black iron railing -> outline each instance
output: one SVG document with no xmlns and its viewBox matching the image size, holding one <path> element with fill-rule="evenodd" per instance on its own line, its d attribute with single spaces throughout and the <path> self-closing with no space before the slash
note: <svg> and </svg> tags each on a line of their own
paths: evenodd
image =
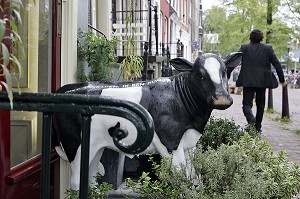
<svg viewBox="0 0 300 199">
<path fill-rule="evenodd" d="M 93 96 L 74 94 L 31 93 L 14 94 L 13 103 L 13 108 L 11 108 L 7 94 L 3 92 L 0 92 L 0 110 L 31 111 L 43 112 L 42 152 L 41 190 L 40 194 L 43 199 L 50 199 L 50 155 L 51 147 L 52 115 L 57 112 L 80 113 L 83 119 L 82 136 L 80 182 L 79 199 L 86 199 L 88 195 L 89 149 L 91 116 L 95 114 L 102 114 L 118 116 L 125 118 L 132 122 L 137 129 L 137 137 L 134 143 L 130 145 L 124 145 L 121 141 L 128 133 L 126 129 L 115 129 L 113 137 L 114 142 L 119 149 L 127 153 L 136 154 L 146 149 L 151 142 L 154 134 L 154 124 L 151 116 L 141 105 L 131 102 L 123 100 L 119 100 L 97 96 Z"/>
</svg>

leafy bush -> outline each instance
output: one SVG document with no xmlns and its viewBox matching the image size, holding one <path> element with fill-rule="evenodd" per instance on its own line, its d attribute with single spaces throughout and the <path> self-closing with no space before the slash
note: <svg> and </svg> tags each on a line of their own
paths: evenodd
<svg viewBox="0 0 300 199">
<path fill-rule="evenodd" d="M 181 172 L 174 173 L 170 171 L 173 169 L 169 159 L 165 158 L 162 161 L 160 165 L 153 161 L 152 156 L 149 156 L 149 162 L 151 162 L 155 172 L 158 177 L 159 175 L 159 180 L 152 180 L 148 172 L 143 172 L 139 180 L 136 182 L 129 178 L 126 180 L 128 185 L 132 190 L 134 192 L 140 193 L 142 197 L 151 198 L 180 198 L 181 192 L 180 184 L 185 185 L 193 184 L 189 181 L 184 178 L 185 172 Z M 177 176 L 174 178 L 173 173 Z M 184 179 L 186 181 L 180 181 Z"/>
<path fill-rule="evenodd" d="M 206 125 L 204 129 L 203 135 L 201 137 L 199 141 L 205 151 L 206 150 L 210 147 L 214 149 L 216 149 L 222 144 L 231 144 L 235 141 L 238 141 L 242 135 L 243 136 L 247 132 L 253 137 L 257 136 L 257 133 L 254 126 L 249 126 L 244 129 L 243 129 L 238 125 L 235 124 L 233 120 L 217 118 L 211 117 Z"/>
<path fill-rule="evenodd" d="M 79 36 L 78 47 L 78 54 L 80 59 L 87 61 L 90 71 L 88 75 L 86 75 L 84 69 L 83 64 L 79 65 L 78 70 L 76 75 L 78 80 L 82 82 L 83 81 L 111 81 L 113 71 L 112 64 L 117 63 L 117 58 L 115 52 L 118 40 L 114 38 L 112 40 L 108 40 L 104 35 L 96 35 L 91 31 L 87 32 L 80 32 Z"/>
<path fill-rule="evenodd" d="M 153 164 L 156 172 L 160 179 L 153 181 L 149 178 L 147 173 L 144 173 L 138 182 L 129 181 L 130 186 L 134 187 L 134 191 L 141 193 L 142 197 L 153 198 L 183 198 L 190 199 L 195 198 L 208 199 L 212 198 L 221 199 L 241 198 L 254 199 L 260 198 L 269 199 L 289 199 L 300 192 L 300 166 L 295 163 L 287 161 L 285 152 L 282 151 L 276 155 L 267 141 L 262 141 L 257 137 L 253 138 L 247 132 L 245 135 L 241 135 L 239 141 L 230 141 L 232 145 L 226 144 L 221 144 L 215 149 L 208 147 L 205 151 L 200 143 L 199 144 L 191 157 L 197 177 L 193 180 L 187 179 L 184 168 L 179 169 L 172 166 L 170 159 L 163 158 L 161 165 Z M 221 122 L 223 127 L 226 126 L 237 128 L 232 123 L 226 124 L 226 121 L 217 120 Z M 225 129 L 219 128 L 222 132 Z M 198 184 L 195 186 L 194 181 Z"/>
<path fill-rule="evenodd" d="M 291 198 L 300 191 L 300 167 L 295 163 L 289 162 L 285 159 L 285 155 L 282 151 L 277 155 L 274 154 L 270 145 L 265 141 L 261 141 L 257 138 L 252 138 L 246 134 L 237 142 L 230 146 L 226 145 L 221 145 L 217 150 L 211 149 L 204 151 L 199 147 L 195 150 L 195 155 L 193 159 L 193 163 L 196 171 L 201 178 L 203 186 L 205 189 L 205 195 L 215 198 Z"/>
<path fill-rule="evenodd" d="M 88 193 L 88 199 L 104 199 L 108 198 L 108 192 L 112 187 L 112 185 L 105 182 L 100 183 L 98 182 L 93 185 L 93 186 L 89 188 Z M 65 199 L 78 199 L 79 197 L 79 192 L 78 190 L 74 190 L 70 189 L 66 191 L 66 195 L 67 195 Z M 98 172 L 97 175 L 93 178 L 95 178 L 97 182 L 99 178 L 100 179 L 101 176 Z"/>
</svg>

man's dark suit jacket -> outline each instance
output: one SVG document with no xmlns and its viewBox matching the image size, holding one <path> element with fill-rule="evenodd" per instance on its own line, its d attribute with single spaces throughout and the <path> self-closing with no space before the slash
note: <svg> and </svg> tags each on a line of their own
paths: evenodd
<svg viewBox="0 0 300 199">
<path fill-rule="evenodd" d="M 269 88 L 274 88 L 278 87 L 278 83 L 274 75 L 271 70 L 271 63 L 275 67 L 280 83 L 284 82 L 284 76 L 281 64 L 275 54 L 273 49 L 271 45 L 258 43 L 251 43 L 247 44 L 241 45 L 240 52 L 243 52 L 241 70 L 238 78 L 236 82 L 236 86 L 250 87 Z"/>
</svg>

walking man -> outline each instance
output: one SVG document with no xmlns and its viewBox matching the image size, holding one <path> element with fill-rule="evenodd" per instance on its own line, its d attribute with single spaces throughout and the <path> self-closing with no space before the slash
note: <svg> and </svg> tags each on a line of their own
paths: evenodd
<svg viewBox="0 0 300 199">
<path fill-rule="evenodd" d="M 248 124 L 255 125 L 256 130 L 261 133 L 261 125 L 263 118 L 265 103 L 265 96 L 266 88 L 272 89 L 278 87 L 278 82 L 271 70 L 271 65 L 274 66 L 278 75 L 279 81 L 283 87 L 287 85 L 285 81 L 283 72 L 281 64 L 275 54 L 273 49 L 271 45 L 259 43 L 263 40 L 263 34 L 259 29 L 255 29 L 251 31 L 249 39 L 250 39 L 250 43 L 241 45 L 240 52 L 243 52 L 240 74 L 236 82 L 237 87 L 243 86 L 243 99 L 242 103 L 243 105 L 242 109 L 248 123 Z M 257 108 L 256 117 L 254 117 L 252 110 L 253 102 L 254 96 Z"/>
</svg>

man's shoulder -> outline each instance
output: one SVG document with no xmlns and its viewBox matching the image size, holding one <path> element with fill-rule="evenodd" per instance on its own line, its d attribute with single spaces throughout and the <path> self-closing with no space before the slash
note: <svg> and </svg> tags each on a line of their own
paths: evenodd
<svg viewBox="0 0 300 199">
<path fill-rule="evenodd" d="M 271 44 L 260 44 L 262 45 L 266 48 L 272 48 Z"/>
<path fill-rule="evenodd" d="M 253 44 L 250 43 L 245 45 L 250 46 L 258 46 L 258 48 L 263 49 L 269 49 L 267 50 L 272 49 L 272 46 L 269 44 L 259 43 Z M 256 48 L 257 50 L 257 47 Z"/>
</svg>

